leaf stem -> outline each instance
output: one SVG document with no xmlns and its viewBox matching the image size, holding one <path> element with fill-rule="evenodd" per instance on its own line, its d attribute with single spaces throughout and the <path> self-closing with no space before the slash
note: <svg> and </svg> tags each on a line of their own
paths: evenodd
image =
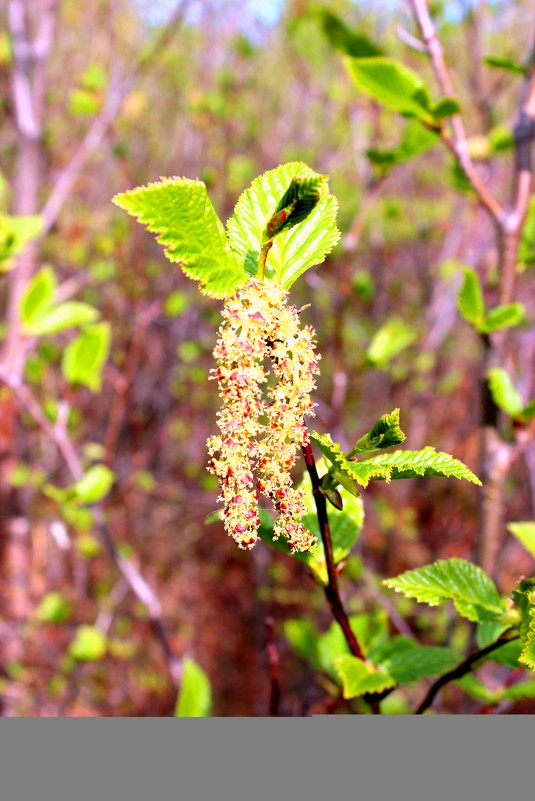
<svg viewBox="0 0 535 801">
<path fill-rule="evenodd" d="M 328 582 L 324 589 L 325 595 L 332 613 L 342 630 L 350 650 L 353 655 L 362 660 L 364 656 L 356 637 L 350 625 L 349 620 L 341 599 L 338 586 L 338 578 L 334 561 L 332 541 L 327 512 L 325 496 L 320 491 L 320 480 L 311 446 L 308 442 L 303 448 L 303 453 L 306 465 L 312 484 L 313 493 L 315 501 L 319 526 L 325 554 Z"/>
<path fill-rule="evenodd" d="M 264 280 L 266 262 L 269 251 L 273 245 L 273 241 L 269 241 L 261 247 L 259 260 L 257 277 L 260 281 Z"/>
</svg>

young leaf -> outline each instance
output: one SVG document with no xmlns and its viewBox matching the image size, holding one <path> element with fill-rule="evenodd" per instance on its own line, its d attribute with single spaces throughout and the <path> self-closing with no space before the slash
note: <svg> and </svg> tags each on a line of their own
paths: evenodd
<svg viewBox="0 0 535 801">
<path fill-rule="evenodd" d="M 339 444 L 334 442 L 329 434 L 322 434 L 312 431 L 310 435 L 311 440 L 315 443 L 332 466 L 329 470 L 330 476 L 350 493 L 356 496 L 360 495 L 357 485 L 367 486 L 371 477 L 378 477 L 389 478 L 390 472 L 387 468 L 373 467 L 366 469 L 358 470 L 360 463 L 348 461 L 344 455 Z"/>
<path fill-rule="evenodd" d="M 327 176 L 319 175 L 309 170 L 304 170 L 292 179 L 288 188 L 280 200 L 274 213 L 267 223 L 263 237 L 263 244 L 270 242 L 279 234 L 304 221 L 319 202 L 321 198 L 321 191 L 327 180 Z"/>
<path fill-rule="evenodd" d="M 477 326 L 483 321 L 485 314 L 485 306 L 482 289 L 478 275 L 474 269 L 469 267 L 464 267 L 464 277 L 462 286 L 458 296 L 457 304 L 460 315 L 468 322 Z"/>
<path fill-rule="evenodd" d="M 347 458 L 354 454 L 373 451 L 379 449 L 384 449 L 399 444 L 405 440 L 406 436 L 401 430 L 399 424 L 399 415 L 400 411 L 398 407 L 392 413 L 382 415 L 369 432 L 360 439 Z"/>
<path fill-rule="evenodd" d="M 387 322 L 376 331 L 366 352 L 366 356 L 368 363 L 379 369 L 385 369 L 393 358 L 408 347 L 415 340 L 417 335 L 414 329 L 398 317 L 391 317 Z"/>
<path fill-rule="evenodd" d="M 523 323 L 525 319 L 525 309 L 522 303 L 516 302 L 509 304 L 495 307 L 488 312 L 483 322 L 478 326 L 478 330 L 482 333 L 490 333 L 507 328 L 517 326 Z"/>
<path fill-rule="evenodd" d="M 287 290 L 301 274 L 313 266 L 322 262 L 338 241 L 340 234 L 336 226 L 337 201 L 329 192 L 325 177 L 319 176 L 302 162 L 292 162 L 278 167 L 256 178 L 248 189 L 242 193 L 227 224 L 228 237 L 231 249 L 242 269 L 252 276 L 256 276 L 266 227 L 278 208 L 281 201 L 291 188 L 292 181 L 297 177 L 306 181 L 317 182 L 320 200 L 301 223 L 283 231 L 274 238 L 265 267 L 265 277 L 274 279 Z"/>
<path fill-rule="evenodd" d="M 318 648 L 317 649 L 318 637 L 318 633 L 315 627 L 307 620 L 300 618 L 294 618 L 286 621 L 284 625 L 284 632 L 287 640 L 294 652 L 303 659 L 310 663 L 312 667 L 319 667 Z"/>
<path fill-rule="evenodd" d="M 356 476 L 357 470 L 381 470 L 389 472 L 387 477 L 379 472 L 370 475 L 370 478 L 384 478 L 388 481 L 397 479 L 417 477 L 452 477 L 465 480 L 481 486 L 480 480 L 459 460 L 444 452 L 436 452 L 434 448 L 429 446 L 419 451 L 399 450 L 389 454 L 382 454 L 360 463 L 349 463 Z"/>
<path fill-rule="evenodd" d="M 497 406 L 507 413 L 506 414 L 513 418 L 518 418 L 521 414 L 523 410 L 523 405 L 521 397 L 519 393 L 513 384 L 509 375 L 504 368 L 496 367 L 490 369 L 488 373 L 489 388 L 493 399 Z"/>
<path fill-rule="evenodd" d="M 26 330 L 31 334 L 36 336 L 57 333 L 70 328 L 86 325 L 95 321 L 99 316 L 98 310 L 88 304 L 74 301 L 67 301 L 67 302 L 43 312 L 26 325 Z"/>
<path fill-rule="evenodd" d="M 83 478 L 76 482 L 73 486 L 77 499 L 81 502 L 89 504 L 96 503 L 103 499 L 109 492 L 115 479 L 115 475 L 106 465 L 93 465 L 86 473 Z"/>
<path fill-rule="evenodd" d="M 38 621 L 45 623 L 62 624 L 69 620 L 71 613 L 70 605 L 63 595 L 58 592 L 49 592 L 44 595 L 35 614 Z"/>
<path fill-rule="evenodd" d="M 436 121 L 444 119 L 459 113 L 461 109 L 460 105 L 456 99 L 449 97 L 442 98 L 432 105 L 432 113 Z"/>
<path fill-rule="evenodd" d="M 20 310 L 21 321 L 25 330 L 28 330 L 30 326 L 38 320 L 52 307 L 57 284 L 55 273 L 52 268 L 48 266 L 44 266 L 40 271 L 35 274 L 26 289 L 21 299 Z"/>
<path fill-rule="evenodd" d="M 520 631 L 520 635 L 522 643 L 522 651 L 519 657 L 519 662 L 530 669 L 535 670 L 535 578 L 531 578 L 522 580 L 515 589 L 512 595 L 513 599 L 521 614 Z"/>
<path fill-rule="evenodd" d="M 228 248 L 224 228 L 209 199 L 203 182 L 184 178 L 166 178 L 157 183 L 152 183 L 113 197 L 114 203 L 146 225 L 149 231 L 157 234 L 157 241 L 165 247 L 165 253 L 169 260 L 179 264 L 186 275 L 199 282 L 201 291 L 212 297 L 224 297 L 233 293 L 247 280 L 247 276 Z"/>
<path fill-rule="evenodd" d="M 187 717 L 191 718 L 204 717 L 209 717 L 211 713 L 212 701 L 212 691 L 210 681 L 207 675 L 195 661 L 186 657 L 183 661 L 183 670 L 181 686 L 176 705 L 175 713 L 175 717 Z"/>
<path fill-rule="evenodd" d="M 369 665 L 365 662 L 350 654 L 345 654 L 335 658 L 334 665 L 343 686 L 343 697 L 348 699 L 364 695 L 368 693 L 380 693 L 395 686 L 397 681 L 385 670 L 380 670 Z"/>
<path fill-rule="evenodd" d="M 42 229 L 42 218 L 39 216 L 9 216 L 0 214 L 0 273 L 9 271 L 15 264 L 13 260 L 23 249 L 27 243 L 39 235 Z"/>
<path fill-rule="evenodd" d="M 332 47 L 336 50 L 354 58 L 364 58 L 381 55 L 381 50 L 370 40 L 363 34 L 357 31 L 351 30 L 340 17 L 326 8 L 319 8 L 317 12 L 322 24 L 324 34 Z"/>
<path fill-rule="evenodd" d="M 484 58 L 484 62 L 489 66 L 494 68 L 501 69 L 517 74 L 522 75 L 526 75 L 526 69 L 516 61 L 507 57 L 490 55 Z"/>
<path fill-rule="evenodd" d="M 493 581 L 480 567 L 461 559 L 454 558 L 447 560 L 440 560 L 430 565 L 406 572 L 395 578 L 388 579 L 383 582 L 386 586 L 420 602 L 435 606 L 446 600 L 452 600 L 459 614 L 472 621 L 483 621 L 498 617 L 505 612 L 505 601 L 500 597 Z"/>
<path fill-rule="evenodd" d="M 86 327 L 77 338 L 68 344 L 64 352 L 62 362 L 62 371 L 65 378 L 70 384 L 87 386 L 93 393 L 100 388 L 102 370 L 109 354 L 111 335 L 111 328 L 109 323 L 103 322 Z"/>
<path fill-rule="evenodd" d="M 379 651 L 374 653 L 373 658 L 374 664 L 379 665 L 399 684 L 410 683 L 427 676 L 440 675 L 451 668 L 462 660 L 460 655 L 454 650 L 447 648 L 420 645 L 409 637 L 401 636 L 396 636 Z"/>
<path fill-rule="evenodd" d="M 439 138 L 436 132 L 427 128 L 418 120 L 413 118 L 408 120 L 401 139 L 397 147 L 389 150 L 380 150 L 372 147 L 365 152 L 371 163 L 378 167 L 380 172 L 385 175 L 395 166 L 406 162 L 426 152 L 438 143 Z"/>
<path fill-rule="evenodd" d="M 531 521 L 527 522 L 510 522 L 507 526 L 508 531 L 519 540 L 526 550 L 535 558 L 535 522 Z"/>
<path fill-rule="evenodd" d="M 416 117 L 429 124 L 433 124 L 435 120 L 432 109 L 431 99 L 427 88 L 419 76 L 413 71 L 400 62 L 393 59 L 382 57 L 371 57 L 363 59 L 348 59 L 347 62 L 350 73 L 357 88 L 388 109 L 410 116 Z"/>
</svg>

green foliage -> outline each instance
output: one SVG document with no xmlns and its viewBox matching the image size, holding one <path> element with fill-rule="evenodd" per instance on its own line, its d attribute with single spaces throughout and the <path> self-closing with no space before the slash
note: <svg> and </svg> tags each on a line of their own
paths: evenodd
<svg viewBox="0 0 535 801">
<path fill-rule="evenodd" d="M 366 358 L 368 363 L 382 370 L 386 369 L 390 361 L 415 341 L 417 335 L 414 329 L 400 318 L 393 316 L 387 322 L 376 331 L 366 352 Z"/>
<path fill-rule="evenodd" d="M 462 317 L 468 322 L 476 326 L 480 325 L 483 321 L 485 316 L 485 304 L 479 276 L 473 268 L 468 267 L 464 267 L 464 278 L 462 286 L 458 296 L 458 310 Z"/>
<path fill-rule="evenodd" d="M 359 439 L 355 447 L 346 458 L 350 458 L 354 454 L 383 449 L 402 443 L 406 438 L 405 434 L 401 431 L 399 423 L 399 417 L 400 411 L 399 408 L 390 413 L 382 415 L 369 432 Z"/>
<path fill-rule="evenodd" d="M 438 128 L 440 120 L 459 112 L 459 107 L 456 101 L 451 98 L 444 98 L 435 103 L 431 100 L 429 92 L 419 75 L 399 61 L 390 58 L 376 57 L 348 59 L 347 63 L 352 78 L 357 88 L 388 109 L 405 115 L 417 118 L 430 127 Z"/>
<path fill-rule="evenodd" d="M 519 75 L 526 75 L 526 68 L 516 61 L 508 57 L 493 55 L 489 55 L 484 58 L 484 63 L 490 67 L 507 71 Z"/>
<path fill-rule="evenodd" d="M 165 254 L 169 260 L 180 265 L 186 275 L 199 282 L 201 291 L 213 297 L 224 297 L 232 293 L 247 280 L 247 276 L 230 250 L 226 240 L 224 228 L 209 200 L 204 182 L 182 178 L 168 178 L 115 196 L 113 200 L 116 204 L 147 226 L 148 230 L 157 235 L 157 241 L 165 247 Z"/>
<path fill-rule="evenodd" d="M 42 229 L 42 219 L 38 216 L 9 216 L 0 214 L 0 274 L 7 272 L 15 266 L 14 258 L 21 253 L 27 243 L 38 236 Z"/>
<path fill-rule="evenodd" d="M 195 661 L 187 657 L 183 661 L 183 669 L 181 687 L 177 699 L 175 713 L 175 717 L 186 717 L 193 718 L 210 716 L 212 705 L 212 691 L 210 681 L 207 675 Z"/>
<path fill-rule="evenodd" d="M 273 241 L 277 235 L 292 228 L 297 224 L 305 220 L 321 200 L 322 190 L 327 181 L 327 176 L 319 175 L 308 169 L 304 169 L 293 177 L 288 188 L 280 200 L 274 213 L 267 222 L 262 241 L 263 245 Z"/>
<path fill-rule="evenodd" d="M 497 406 L 503 410 L 512 418 L 519 418 L 523 410 L 523 405 L 521 397 L 519 393 L 513 384 L 509 375 L 505 369 L 500 367 L 490 368 L 488 375 L 489 386 L 493 400 Z"/>
<path fill-rule="evenodd" d="M 95 321 L 99 316 L 99 312 L 93 307 L 85 303 L 69 301 L 56 305 L 55 298 L 57 287 L 57 281 L 53 269 L 49 266 L 44 266 L 33 277 L 26 288 L 21 300 L 20 309 L 21 320 L 24 332 L 29 335 L 36 336 L 58 333 L 69 328 L 83 326 Z"/>
<path fill-rule="evenodd" d="M 260 255 L 265 238 L 266 226 L 276 213 L 285 196 L 293 196 L 292 184 L 296 178 L 300 179 L 296 186 L 304 180 L 304 186 L 313 186 L 313 192 L 319 192 L 320 198 L 300 225 L 281 229 L 281 233 L 274 239 L 266 261 L 265 278 L 273 279 L 287 289 L 307 270 L 323 261 L 339 239 L 340 234 L 336 226 L 337 200 L 329 194 L 326 178 L 316 174 L 302 162 L 292 162 L 265 173 L 254 180 L 249 188 L 242 193 L 227 224 L 228 237 L 231 249 L 247 273 L 253 276 L 257 274 Z"/>
<path fill-rule="evenodd" d="M 395 578 L 388 579 L 383 582 L 386 586 L 420 602 L 435 606 L 447 600 L 452 600 L 459 614 L 472 621 L 481 622 L 500 617 L 505 611 L 505 602 L 499 595 L 494 582 L 481 568 L 462 559 L 454 558 L 447 560 L 440 560 L 430 565 L 406 572 Z"/>
<path fill-rule="evenodd" d="M 62 624 L 68 621 L 71 615 L 70 605 L 63 595 L 58 592 L 48 592 L 43 597 L 35 613 L 37 620 L 44 623 Z"/>
<path fill-rule="evenodd" d="M 525 309 L 522 303 L 516 302 L 509 304 L 498 306 L 488 312 L 483 322 L 478 328 L 479 332 L 488 334 L 500 330 L 520 325 L 526 320 Z"/>
<path fill-rule="evenodd" d="M 70 384 L 88 387 L 91 391 L 96 392 L 100 389 L 102 378 L 102 370 L 108 357 L 111 341 L 111 327 L 107 322 L 87 326 L 78 337 L 68 344 L 64 351 L 62 361 L 62 371 L 65 378 Z"/>
<path fill-rule="evenodd" d="M 21 299 L 20 308 L 21 321 L 26 330 L 35 322 L 42 318 L 53 305 L 57 283 L 55 274 L 52 268 L 48 266 L 43 266 L 33 277 L 26 288 Z"/>
<path fill-rule="evenodd" d="M 347 699 L 361 696 L 370 693 L 380 693 L 394 687 L 396 682 L 386 671 L 376 668 L 350 654 L 345 654 L 336 658 L 334 664 L 343 686 L 343 696 Z"/>
<path fill-rule="evenodd" d="M 107 639 L 104 633 L 95 627 L 88 625 L 82 625 L 77 628 L 74 640 L 70 643 L 68 651 L 70 656 L 78 662 L 98 661 L 102 659 L 106 653 L 108 644 Z"/>
<path fill-rule="evenodd" d="M 507 524 L 508 531 L 519 540 L 527 551 L 535 558 L 535 522 L 531 521 L 522 522 L 512 522 Z"/>
<path fill-rule="evenodd" d="M 358 462 L 352 454 L 357 450 L 351 451 L 346 457 L 342 452 L 339 444 L 333 442 L 329 434 L 320 435 L 316 432 L 311 432 L 311 439 L 320 449 L 332 466 L 329 470 L 330 476 L 353 494 L 359 493 L 356 484 L 366 487 L 371 479 L 382 479 L 388 482 L 397 479 L 419 477 L 453 477 L 466 480 L 479 485 L 480 481 L 463 463 L 446 453 L 438 452 L 429 446 L 419 451 L 398 450 L 388 454 L 381 454 L 363 462 Z"/>
<path fill-rule="evenodd" d="M 379 173 L 384 176 L 394 167 L 407 162 L 423 154 L 436 145 L 439 140 L 436 132 L 422 125 L 420 121 L 415 119 L 410 119 L 405 126 L 400 142 L 396 147 L 388 150 L 373 148 L 367 149 L 366 154 L 371 164 L 378 169 Z"/>
<path fill-rule="evenodd" d="M 521 615 L 520 628 L 520 635 L 522 643 L 522 649 L 519 659 L 519 663 L 535 671 L 535 578 L 523 579 L 517 586 L 513 593 L 513 599 L 519 610 Z"/>
<path fill-rule="evenodd" d="M 319 8 L 316 12 L 320 20 L 325 35 L 331 46 L 336 50 L 353 58 L 366 58 L 381 55 L 381 50 L 366 36 L 361 32 L 353 30 L 337 15 L 326 8 Z"/>
<path fill-rule="evenodd" d="M 456 664 L 462 661 L 461 657 L 455 650 L 447 648 L 421 645 L 408 637 L 399 635 L 395 637 L 374 654 L 374 663 L 379 665 L 399 684 L 411 683 L 425 677 L 441 674 L 449 670 Z"/>
<path fill-rule="evenodd" d="M 101 464 L 90 467 L 83 477 L 73 485 L 75 496 L 80 502 L 87 504 L 99 503 L 109 492 L 115 479 L 115 474 L 106 466 Z"/>
</svg>

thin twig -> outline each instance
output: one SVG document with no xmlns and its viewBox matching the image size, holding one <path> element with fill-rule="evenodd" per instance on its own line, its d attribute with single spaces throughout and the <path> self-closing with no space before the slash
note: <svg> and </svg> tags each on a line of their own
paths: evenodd
<svg viewBox="0 0 535 801">
<path fill-rule="evenodd" d="M 425 697 L 416 710 L 414 714 L 423 714 L 432 704 L 439 691 L 450 682 L 458 680 L 472 671 L 473 667 L 482 659 L 489 654 L 496 650 L 507 642 L 514 640 L 519 638 L 514 637 L 506 640 L 501 639 L 471 654 L 455 668 L 441 676 L 433 683 Z"/>
</svg>

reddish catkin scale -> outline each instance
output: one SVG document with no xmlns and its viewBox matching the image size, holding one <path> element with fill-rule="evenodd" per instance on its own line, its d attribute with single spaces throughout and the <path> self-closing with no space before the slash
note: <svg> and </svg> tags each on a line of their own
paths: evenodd
<svg viewBox="0 0 535 801">
<path fill-rule="evenodd" d="M 286 304 L 287 292 L 271 282 L 265 283 L 253 279 L 225 302 L 222 323 L 214 353 L 218 366 L 210 374 L 218 383 L 223 405 L 218 415 L 220 434 L 209 438 L 208 449 L 211 456 L 218 455 L 209 462 L 208 470 L 218 477 L 221 493 L 219 497 L 225 508 L 225 528 L 241 548 L 251 547 L 257 539 L 259 522 L 257 507 L 259 491 L 273 502 L 277 511 L 273 538 L 285 537 L 292 551 L 308 551 L 315 544 L 315 537 L 302 526 L 301 518 L 305 510 L 301 491 L 293 489 L 290 471 L 296 461 L 298 449 L 309 441 L 304 416 L 314 416 L 310 393 L 315 387 L 314 377 L 318 372 L 313 328 L 300 328 L 298 309 Z M 277 382 L 263 394 L 263 385 L 268 379 L 264 364 L 268 358 Z"/>
</svg>

